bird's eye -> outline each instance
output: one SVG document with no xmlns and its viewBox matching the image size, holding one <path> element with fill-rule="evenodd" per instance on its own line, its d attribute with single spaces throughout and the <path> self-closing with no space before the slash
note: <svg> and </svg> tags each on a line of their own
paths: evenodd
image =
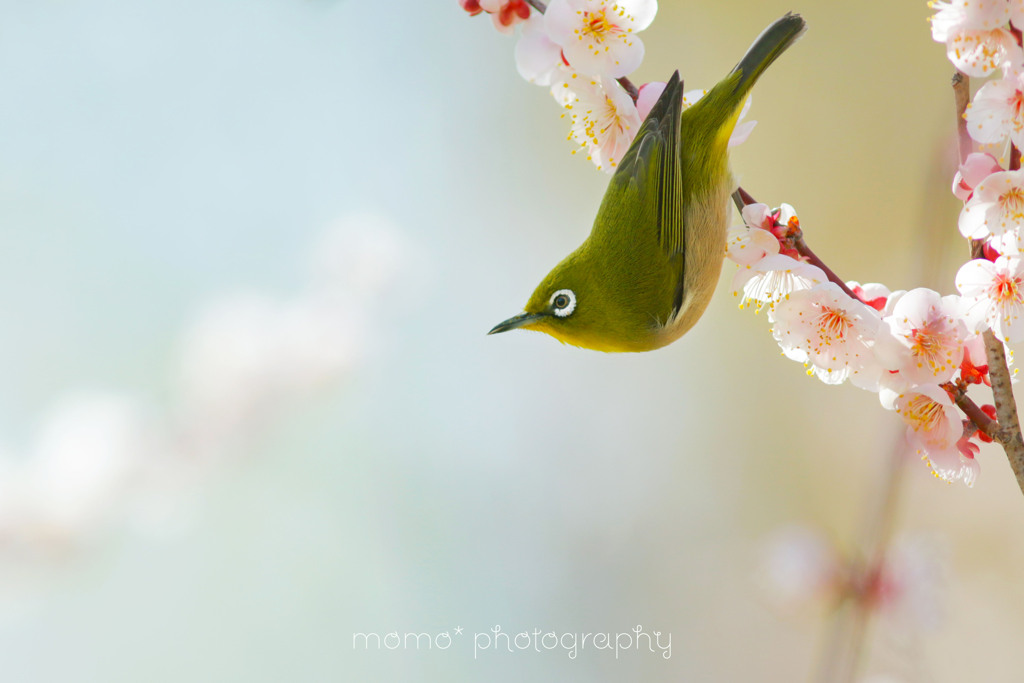
<svg viewBox="0 0 1024 683">
<path fill-rule="evenodd" d="M 573 291 L 568 289 L 563 289 L 555 292 L 551 297 L 550 301 L 555 316 L 564 318 L 572 314 L 576 306 L 576 297 Z"/>
</svg>

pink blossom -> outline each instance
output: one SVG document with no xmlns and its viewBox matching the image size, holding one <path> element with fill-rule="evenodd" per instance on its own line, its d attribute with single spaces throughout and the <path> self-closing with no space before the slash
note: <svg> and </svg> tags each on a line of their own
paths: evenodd
<svg viewBox="0 0 1024 683">
<path fill-rule="evenodd" d="M 899 344 L 885 348 L 896 350 L 896 357 L 886 363 L 889 370 L 897 370 L 910 385 L 945 382 L 950 379 L 960 366 L 967 329 L 959 319 L 962 306 L 959 297 L 942 297 L 936 292 L 923 287 L 908 292 L 897 301 L 891 314 L 885 318 L 888 331 Z"/>
<path fill-rule="evenodd" d="M 726 255 L 729 259 L 742 266 L 751 266 L 765 257 L 779 252 L 779 243 L 776 237 L 768 230 L 743 226 L 732 230 L 728 233 Z"/>
<path fill-rule="evenodd" d="M 990 175 L 1003 170 L 999 163 L 992 155 L 985 153 L 971 153 L 960 166 L 954 178 L 952 189 L 953 194 L 959 199 L 966 202 L 971 198 L 974 188 L 983 180 Z"/>
<path fill-rule="evenodd" d="M 951 482 L 962 481 L 968 486 L 973 486 L 980 469 L 975 459 L 964 454 L 957 445 L 963 436 L 962 420 L 947 392 L 936 384 L 925 384 L 914 388 L 896 396 L 892 402 L 893 407 L 907 425 L 906 440 L 922 457 L 938 478 Z"/>
<path fill-rule="evenodd" d="M 495 27 L 500 32 L 510 34 L 516 23 L 527 20 L 531 13 L 531 6 L 524 0 L 478 0 L 478 5 L 485 11 L 490 13 Z"/>
<path fill-rule="evenodd" d="M 561 87 L 557 84 L 552 88 L 555 93 L 565 92 L 566 109 L 570 111 L 571 123 L 570 138 L 586 150 L 589 159 L 601 170 L 611 173 L 627 151 L 642 123 L 631 96 L 612 78 L 588 78 L 581 75 L 566 71 L 569 78 Z"/>
<path fill-rule="evenodd" d="M 973 259 L 961 267 L 956 276 L 956 286 L 965 299 L 965 312 L 968 323 L 978 332 L 990 327 L 995 336 L 1006 343 L 1024 341 L 1024 259 L 1017 256 L 1000 256 L 994 263 L 984 259 Z"/>
<path fill-rule="evenodd" d="M 892 293 L 884 284 L 878 283 L 869 283 L 861 284 L 856 281 L 849 281 L 845 284 L 857 297 L 862 302 L 878 311 L 882 311 L 885 307 L 889 298 Z"/>
<path fill-rule="evenodd" d="M 1024 226 L 1024 170 L 994 172 L 983 179 L 974 189 L 973 194 L 961 211 L 958 222 L 961 234 L 970 239 L 983 239 L 991 235 L 1000 236 L 1011 232 L 1018 236 Z"/>
<path fill-rule="evenodd" d="M 808 372 L 828 384 L 837 384 L 849 379 L 857 386 L 870 389 L 877 387 L 878 377 L 882 370 L 871 348 L 883 325 L 876 311 L 847 295 L 834 283 L 828 282 L 795 293 L 776 303 L 770 315 L 773 323 L 772 333 L 787 357 L 809 366 Z"/>
<path fill-rule="evenodd" d="M 948 57 L 958 69 L 971 76 L 985 76 L 997 68 L 1021 64 L 1024 60 L 1024 53 L 1018 45 L 1012 33 L 1005 28 L 1012 15 L 1007 2 L 983 0 L 957 0 L 950 2 L 935 0 L 929 5 L 939 11 L 931 19 L 933 39 L 946 44 Z"/>
<path fill-rule="evenodd" d="M 517 42 L 514 53 L 517 70 L 525 80 L 540 85 L 552 85 L 559 76 L 559 69 L 564 65 L 561 55 L 561 48 L 549 39 L 545 25 L 545 15 L 536 13 L 524 23 L 520 38 Z"/>
<path fill-rule="evenodd" d="M 621 0 L 614 2 L 607 0 L 551 0 L 546 13 L 546 26 L 551 40 L 560 46 L 570 66 L 581 73 L 597 77 L 619 78 L 628 75 L 640 64 L 644 55 L 644 46 L 636 34 L 649 26 L 657 11 L 657 0 Z"/>
<path fill-rule="evenodd" d="M 1004 78 L 985 83 L 976 93 L 965 114 L 968 132 L 973 139 L 984 144 L 993 144 L 1000 143 L 1008 137 L 1019 148 L 1024 146 L 1024 73 L 1012 73 Z"/>
<path fill-rule="evenodd" d="M 781 254 L 769 254 L 754 263 L 742 266 L 735 276 L 732 283 L 734 295 L 743 294 L 740 307 L 744 307 L 752 301 L 756 303 L 756 312 L 766 305 L 771 311 L 777 303 L 786 299 L 794 292 L 810 288 L 828 281 L 827 277 L 821 269 Z"/>
</svg>

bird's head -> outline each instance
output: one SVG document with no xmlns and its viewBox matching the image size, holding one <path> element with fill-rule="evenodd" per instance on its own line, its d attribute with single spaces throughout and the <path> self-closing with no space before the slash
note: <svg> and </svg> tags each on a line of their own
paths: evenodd
<svg viewBox="0 0 1024 683">
<path fill-rule="evenodd" d="M 620 350 L 609 339 L 615 329 L 613 321 L 607 319 L 609 312 L 602 302 L 601 290 L 587 274 L 588 270 L 574 254 L 553 269 L 537 287 L 524 308 L 524 312 L 500 323 L 490 330 L 489 335 L 517 329 L 533 330 L 545 333 L 564 343 L 580 347 L 608 351 Z"/>
</svg>

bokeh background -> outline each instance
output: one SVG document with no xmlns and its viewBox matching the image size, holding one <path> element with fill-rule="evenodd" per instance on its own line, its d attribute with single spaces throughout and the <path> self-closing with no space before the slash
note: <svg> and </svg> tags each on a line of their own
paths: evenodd
<svg viewBox="0 0 1024 683">
<path fill-rule="evenodd" d="M 825 387 L 778 353 L 763 316 L 736 309 L 729 264 L 703 323 L 677 344 L 651 354 L 610 356 L 564 347 L 539 334 L 483 335 L 491 325 L 519 311 L 536 282 L 586 235 L 607 179 L 569 151 L 566 125 L 548 94 L 515 74 L 512 40 L 450 2 L 287 0 L 0 2 L 0 668 L 3 681 L 789 681 L 809 679 L 820 663 L 830 624 L 827 606 L 789 600 L 778 581 L 802 588 L 809 555 L 771 540 L 819 534 L 844 552 L 857 552 L 876 506 L 900 427 L 871 394 L 848 386 Z M 949 189 L 954 120 L 948 61 L 929 35 L 925 2 L 663 1 L 635 81 L 662 80 L 678 67 L 689 87 L 708 87 L 725 74 L 763 27 L 789 9 L 803 12 L 811 30 L 759 83 L 750 115 L 759 126 L 732 157 L 737 177 L 761 201 L 796 205 L 811 246 L 844 277 L 900 289 L 927 283 L 946 294 L 964 254 Z M 974 489 L 940 483 L 919 462 L 908 465 L 895 519 L 895 544 L 921 549 L 902 588 L 912 607 L 877 615 L 869 635 L 866 674 L 902 681 L 1015 681 L 1024 623 L 1024 502 L 1001 450 L 988 449 Z M 645 653 L 485 652 L 474 658 L 470 634 L 494 627 L 517 631 L 672 633 L 671 658 Z M 447 632 L 466 631 L 448 651 L 353 649 L 354 632 Z"/>
</svg>

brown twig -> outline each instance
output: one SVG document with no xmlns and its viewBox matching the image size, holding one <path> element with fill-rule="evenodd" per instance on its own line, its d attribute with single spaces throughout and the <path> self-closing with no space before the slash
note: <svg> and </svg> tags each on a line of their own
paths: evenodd
<svg viewBox="0 0 1024 683">
<path fill-rule="evenodd" d="M 983 335 L 998 423 L 1000 427 L 997 439 L 1005 451 L 1020 488 L 1024 493 L 1024 438 L 1021 431 L 1009 372 L 1006 361 L 1003 343 L 997 339 L 991 330 L 987 330 Z"/>
<path fill-rule="evenodd" d="M 849 296 L 855 300 L 860 300 L 856 295 L 836 273 L 835 273 L 812 251 L 803 238 L 802 231 L 793 238 L 794 245 L 799 253 L 811 264 L 819 268 L 825 273 L 829 280 L 837 285 Z"/>
<path fill-rule="evenodd" d="M 855 300 L 859 300 L 842 279 L 835 273 L 812 251 L 803 238 L 802 231 L 798 230 L 790 237 L 797 252 L 806 259 L 808 263 L 821 269 L 829 280 L 838 286 L 849 296 Z M 753 196 L 739 186 L 733 194 L 733 199 L 740 211 L 744 206 L 757 203 Z"/>
<path fill-rule="evenodd" d="M 542 14 L 546 12 L 546 5 L 540 0 L 526 0 L 526 2 L 534 8 L 538 12 Z"/>
<path fill-rule="evenodd" d="M 960 163 L 964 163 L 967 157 L 973 150 L 973 141 L 968 132 L 965 114 L 970 98 L 970 78 L 958 70 L 954 75 L 952 81 L 956 113 L 958 140 L 958 152 Z"/>
<path fill-rule="evenodd" d="M 966 394 L 966 388 L 949 381 L 941 385 L 951 396 L 954 402 L 974 425 L 987 436 L 1000 442 L 1002 434 L 999 423 L 991 418 L 972 400 Z"/>
<path fill-rule="evenodd" d="M 626 77 L 622 77 L 617 79 L 619 83 L 629 95 L 635 104 L 637 102 L 639 95 L 639 89 Z"/>
</svg>

